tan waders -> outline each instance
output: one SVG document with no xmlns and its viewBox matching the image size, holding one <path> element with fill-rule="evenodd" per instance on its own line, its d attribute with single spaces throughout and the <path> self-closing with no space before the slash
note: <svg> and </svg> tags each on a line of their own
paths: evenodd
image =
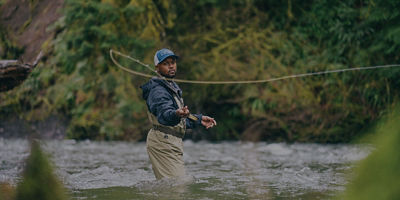
<svg viewBox="0 0 400 200">
<path fill-rule="evenodd" d="M 174 136 L 165 134 L 160 131 L 151 129 L 148 134 L 147 139 L 147 150 L 152 166 L 155 175 L 158 180 L 165 177 L 175 177 L 184 176 L 185 172 L 183 158 L 183 148 L 182 139 Z"/>
<path fill-rule="evenodd" d="M 161 179 L 165 177 L 180 177 L 185 175 L 185 172 L 183 158 L 183 144 L 182 139 L 185 133 L 186 126 L 185 122 L 185 118 L 182 118 L 180 122 L 175 126 L 165 126 L 160 124 L 155 116 L 149 112 L 148 113 L 150 122 L 153 124 L 153 128 L 148 132 L 146 147 L 147 145 L 147 150 L 152 166 L 155 175 L 157 179 Z M 178 98 L 175 95 L 174 98 L 180 108 L 184 107 L 183 106 L 183 100 Z"/>
</svg>

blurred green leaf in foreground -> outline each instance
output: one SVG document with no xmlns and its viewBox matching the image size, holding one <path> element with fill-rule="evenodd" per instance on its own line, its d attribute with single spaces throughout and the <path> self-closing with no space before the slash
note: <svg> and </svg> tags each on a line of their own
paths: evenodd
<svg viewBox="0 0 400 200">
<path fill-rule="evenodd" d="M 23 179 L 18 185 L 16 191 L 16 199 L 19 200 L 67 200 L 66 191 L 61 183 L 53 173 L 53 169 L 49 161 L 43 151 L 42 151 L 38 142 L 33 142 L 31 148 L 31 153 L 26 162 L 26 165 L 23 174 Z"/>
<path fill-rule="evenodd" d="M 399 185 L 400 175 L 400 122 L 400 107 L 398 106 L 390 116 L 376 129 L 376 133 L 373 137 L 376 142 L 376 149 L 364 160 L 363 160 L 355 171 L 355 178 L 348 187 L 344 195 L 344 199 L 381 200 L 396 199 L 400 199 L 400 189 Z"/>
</svg>

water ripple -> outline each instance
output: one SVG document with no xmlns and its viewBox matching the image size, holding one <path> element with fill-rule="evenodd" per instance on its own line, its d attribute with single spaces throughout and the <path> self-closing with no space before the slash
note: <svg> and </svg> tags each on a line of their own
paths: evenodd
<svg viewBox="0 0 400 200">
<path fill-rule="evenodd" d="M 183 191 L 190 191 L 190 196 L 180 193 L 178 194 L 188 199 L 210 199 L 221 198 L 225 196 L 240 199 L 245 196 L 249 196 L 254 199 L 266 197 L 294 197 L 314 193 L 330 194 L 344 189 L 344 185 L 348 182 L 347 175 L 352 170 L 353 163 L 366 157 L 373 148 L 365 145 L 337 145 L 268 143 L 230 142 L 216 143 L 184 141 L 185 151 L 184 158 L 188 177 L 192 177 L 192 181 L 183 181 L 188 188 Z M 125 193 L 133 193 L 147 197 L 153 197 L 168 186 L 180 186 L 182 182 L 155 181 L 147 155 L 145 143 L 125 142 L 101 142 L 64 140 L 43 141 L 43 148 L 50 156 L 56 167 L 56 172 L 66 186 L 76 192 L 77 199 L 90 194 L 83 192 L 100 189 L 104 192 L 108 188 Z M 0 139 L 0 182 L 9 182 L 15 185 L 20 178 L 25 158 L 29 155 L 28 142 L 22 139 Z M 123 187 L 118 189 L 113 187 Z M 97 191 L 99 195 L 103 193 Z"/>
</svg>

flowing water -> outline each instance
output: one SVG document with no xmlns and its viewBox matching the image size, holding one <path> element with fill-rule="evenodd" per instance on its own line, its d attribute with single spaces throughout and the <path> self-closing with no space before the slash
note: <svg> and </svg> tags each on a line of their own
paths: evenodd
<svg viewBox="0 0 400 200">
<path fill-rule="evenodd" d="M 345 189 L 345 185 L 349 182 L 355 162 L 364 158 L 368 155 L 372 148 L 368 146 L 343 144 L 338 145 L 316 144 L 301 144 L 229 142 L 218 143 L 202 142 L 195 143 L 189 140 L 184 142 L 184 160 L 188 176 L 179 180 L 155 180 L 146 151 L 145 143 L 123 142 L 100 142 L 86 141 L 78 142 L 71 140 L 52 140 L 44 142 L 42 147 L 50 156 L 56 168 L 56 173 L 70 191 L 73 199 L 107 199 L 111 200 L 126 199 L 201 199 L 205 200 L 214 199 L 330 199 Z M 15 184 L 20 180 L 20 174 L 24 165 L 24 160 L 29 154 L 28 140 L 18 139 L 0 139 L 0 182 L 7 182 Z"/>
</svg>

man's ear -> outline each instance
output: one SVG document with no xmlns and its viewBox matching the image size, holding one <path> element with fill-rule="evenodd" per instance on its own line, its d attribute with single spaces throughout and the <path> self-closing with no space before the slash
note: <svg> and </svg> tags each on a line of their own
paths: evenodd
<svg viewBox="0 0 400 200">
<path fill-rule="evenodd" d="M 159 72 L 159 68 L 157 64 L 155 67 L 155 71 L 158 73 Z"/>
</svg>

